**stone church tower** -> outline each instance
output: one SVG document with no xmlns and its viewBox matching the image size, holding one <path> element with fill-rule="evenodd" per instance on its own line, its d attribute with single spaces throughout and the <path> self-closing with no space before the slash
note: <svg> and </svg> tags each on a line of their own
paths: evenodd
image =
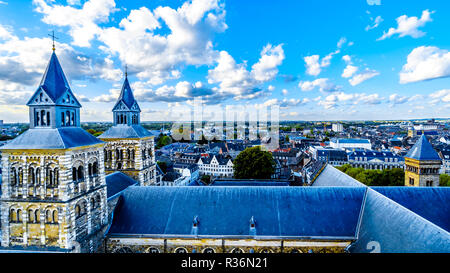
<svg viewBox="0 0 450 273">
<path fill-rule="evenodd" d="M 122 87 L 120 95 L 113 109 L 113 126 L 98 137 L 107 143 L 104 149 L 104 158 L 106 174 L 109 174 L 118 171 L 122 172 L 134 179 L 142 186 L 156 185 L 156 179 L 154 147 L 154 137 L 144 128 L 140 125 L 140 108 L 134 97 L 127 76 L 125 72 L 125 80 Z"/>
<path fill-rule="evenodd" d="M 439 186 L 439 171 L 441 164 L 441 159 L 432 146 L 429 142 L 424 134 L 420 138 L 410 150 L 405 157 L 405 186 L 414 186 L 418 187 L 429 186 Z"/>
<path fill-rule="evenodd" d="M 107 226 L 107 198 L 103 159 L 103 149 L 104 143 L 80 128 L 80 104 L 74 95 L 53 49 L 52 55 L 40 85 L 27 104 L 29 108 L 30 129 L 2 147 L 3 175 L 0 204 L 1 214 L 1 247 L 21 251 L 91 252 L 97 250 L 101 241 L 95 237 L 100 236 Z"/>
</svg>

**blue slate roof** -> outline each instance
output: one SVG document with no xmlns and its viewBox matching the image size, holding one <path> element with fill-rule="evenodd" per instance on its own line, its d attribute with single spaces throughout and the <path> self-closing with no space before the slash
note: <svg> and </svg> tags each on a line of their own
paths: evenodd
<svg viewBox="0 0 450 273">
<path fill-rule="evenodd" d="M 137 105 L 137 101 L 135 99 L 132 91 L 127 77 L 125 77 L 125 80 L 122 87 L 121 92 L 119 96 L 118 100 L 115 105 L 114 108 L 121 102 L 123 102 L 131 111 L 132 106 L 136 103 Z"/>
<path fill-rule="evenodd" d="M 290 237 L 288 236 L 336 239 L 342 239 L 355 238 L 362 203 L 366 188 L 355 188 L 335 187 L 325 188 L 303 187 L 129 187 L 122 193 L 121 198 L 114 212 L 114 217 L 108 234 L 125 234 L 129 236 L 142 234 L 160 236 L 174 235 L 193 236 L 227 236 L 246 237 L 251 236 L 249 222 L 252 217 L 256 222 L 256 236 Z M 194 233 L 193 226 L 193 221 L 196 216 L 200 221 Z"/>
<path fill-rule="evenodd" d="M 394 153 L 390 151 L 383 151 L 363 150 L 354 150 L 348 154 L 349 159 L 353 160 L 357 157 L 365 157 L 369 161 L 373 159 L 378 159 L 385 162 L 385 158 L 391 158 L 395 159 L 396 158 L 400 161 L 404 161 L 404 157 L 399 156 Z"/>
<path fill-rule="evenodd" d="M 360 139 L 350 138 L 346 139 L 338 138 L 340 139 L 333 138 L 332 140 L 333 142 L 344 143 L 357 143 L 362 144 L 360 143 L 368 144 L 366 143 L 370 144 L 370 141 L 367 139 Z"/>
<path fill-rule="evenodd" d="M 103 142 L 79 127 L 70 127 L 66 128 L 59 128 L 49 129 L 45 128 L 33 129 L 28 130 L 0 148 L 2 149 L 66 149 L 75 147 L 86 146 L 102 143 Z"/>
<path fill-rule="evenodd" d="M 450 232 L 450 205 L 450 187 L 372 187 L 372 189 L 380 193 L 431 222 L 444 229 Z"/>
<path fill-rule="evenodd" d="M 238 180 L 215 180 L 212 184 L 211 182 L 210 186 L 289 186 L 289 182 L 276 181 L 272 181 L 268 180 L 267 181 L 263 180 L 247 180 L 249 179 L 240 180 L 236 179 Z"/>
<path fill-rule="evenodd" d="M 439 156 L 427 139 L 425 135 L 422 135 L 419 139 L 410 150 L 405 157 L 414 159 L 419 160 L 441 160 Z"/>
<path fill-rule="evenodd" d="M 353 243 L 349 249 L 350 252 L 369 252 L 373 251 L 387 253 L 412 253 L 416 252 L 423 253 L 450 253 L 450 233 L 386 197 L 372 189 L 368 188 L 365 200 L 363 212 L 357 240 Z M 434 209 L 441 209 L 442 206 Z"/>
<path fill-rule="evenodd" d="M 63 70 L 55 53 L 56 52 L 52 52 L 51 58 L 41 81 L 39 87 L 36 92 L 40 92 L 40 90 L 44 90 L 47 95 L 51 98 L 54 103 L 56 103 L 58 99 L 62 96 L 66 94 L 66 92 L 70 93 L 76 102 L 76 103 L 80 108 L 81 105 L 76 99 L 72 92 L 68 82 L 64 74 Z M 27 104 L 27 105 L 31 104 L 33 96 Z"/>
<path fill-rule="evenodd" d="M 331 165 L 327 164 L 323 171 L 319 175 L 312 185 L 312 186 L 325 187 L 336 186 L 340 187 L 344 186 L 353 187 L 366 187 L 365 185 L 355 179 L 344 173 L 340 171 Z"/>
<path fill-rule="evenodd" d="M 109 198 L 124 190 L 130 186 L 137 185 L 138 183 L 139 182 L 131 178 L 125 174 L 121 172 L 115 172 L 113 173 L 105 176 L 106 183 L 107 187 L 107 198 Z"/>
<path fill-rule="evenodd" d="M 119 124 L 109 128 L 109 129 L 99 136 L 100 139 L 117 138 L 141 138 L 146 137 L 153 136 L 150 132 L 140 125 L 135 125 Z"/>
</svg>

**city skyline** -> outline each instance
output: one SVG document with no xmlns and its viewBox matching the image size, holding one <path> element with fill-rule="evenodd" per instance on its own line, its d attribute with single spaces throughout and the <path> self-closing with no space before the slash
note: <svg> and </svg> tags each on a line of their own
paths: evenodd
<svg viewBox="0 0 450 273">
<path fill-rule="evenodd" d="M 392 120 L 446 118 L 450 113 L 450 89 L 445 88 L 450 82 L 450 40 L 443 31 L 450 22 L 444 15 L 450 4 L 437 1 L 397 1 L 391 4 L 385 1 L 363 0 L 353 1 L 351 7 L 328 1 L 286 1 L 282 5 L 259 0 L 258 5 L 233 1 L 116 1 L 112 0 L 66 1 L 35 1 L 0 1 L 0 118 L 6 122 L 27 122 L 28 112 L 25 104 L 37 87 L 51 53 L 53 39 L 47 35 L 54 30 L 56 37 L 56 51 L 76 96 L 84 106 L 81 111 L 81 121 L 110 121 L 110 111 L 119 94 L 126 65 L 134 94 L 141 103 L 143 121 L 166 121 L 170 109 L 192 105 L 194 98 L 200 97 L 211 106 L 242 105 L 249 107 L 280 105 L 280 120 Z"/>
</svg>

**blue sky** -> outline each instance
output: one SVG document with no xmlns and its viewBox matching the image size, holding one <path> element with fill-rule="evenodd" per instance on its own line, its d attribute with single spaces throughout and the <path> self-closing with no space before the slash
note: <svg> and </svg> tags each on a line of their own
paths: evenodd
<svg viewBox="0 0 450 273">
<path fill-rule="evenodd" d="M 281 107 L 280 118 L 284 120 L 302 120 L 448 118 L 450 113 L 450 38 L 448 34 L 450 3 L 446 1 L 412 1 L 360 0 L 344 1 L 307 0 L 298 1 L 240 1 L 196 0 L 192 1 L 56 0 L 13 1 L 1 0 L 0 5 L 0 118 L 6 122 L 27 121 L 27 109 L 24 104 L 37 87 L 51 53 L 51 40 L 47 34 L 54 30 L 58 38 L 56 52 L 75 93 L 83 105 L 82 121 L 110 121 L 110 111 L 118 95 L 123 79 L 123 67 L 128 64 L 130 81 L 143 110 L 143 121 L 168 119 L 169 109 L 192 104 L 193 97 L 201 97 L 209 105 L 222 106 L 234 104 L 255 107 L 277 105 Z"/>
</svg>

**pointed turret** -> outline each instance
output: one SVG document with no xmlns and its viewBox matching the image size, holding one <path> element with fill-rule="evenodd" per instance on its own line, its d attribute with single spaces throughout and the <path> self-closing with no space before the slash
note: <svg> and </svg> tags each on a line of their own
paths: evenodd
<svg viewBox="0 0 450 273">
<path fill-rule="evenodd" d="M 55 53 L 53 51 L 49 62 L 42 79 L 37 90 L 30 99 L 27 104 L 28 106 L 37 105 L 59 105 L 75 107 L 79 108 L 81 105 L 75 97 L 64 74 L 63 70 Z"/>
<path fill-rule="evenodd" d="M 441 165 L 441 159 L 423 133 L 419 139 L 405 156 L 405 186 L 439 186 L 439 172 Z"/>
<path fill-rule="evenodd" d="M 419 139 L 409 151 L 405 157 L 417 160 L 441 160 L 439 156 L 430 143 L 424 134 L 423 133 Z"/>
<path fill-rule="evenodd" d="M 114 125 L 122 124 L 131 125 L 140 125 L 140 114 L 141 110 L 136 100 L 135 99 L 127 77 L 127 73 L 125 73 L 125 79 L 118 99 L 114 107 L 113 106 Z"/>
</svg>

